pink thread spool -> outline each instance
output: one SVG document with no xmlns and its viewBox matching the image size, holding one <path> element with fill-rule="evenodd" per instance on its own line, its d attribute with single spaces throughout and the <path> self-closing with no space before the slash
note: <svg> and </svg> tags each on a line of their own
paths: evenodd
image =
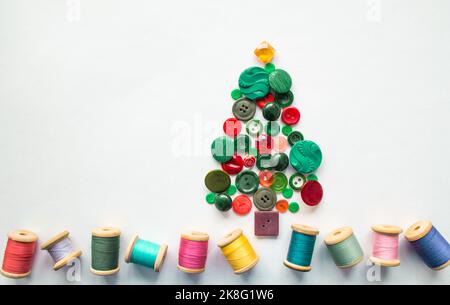
<svg viewBox="0 0 450 305">
<path fill-rule="evenodd" d="M 388 225 L 372 225 L 373 235 L 373 248 L 372 255 L 369 259 L 375 264 L 380 265 L 386 267 L 395 267 L 400 265 L 399 252 L 398 253 L 399 241 L 399 236 L 402 232 L 402 229 L 400 227 Z"/>
<path fill-rule="evenodd" d="M 204 271 L 207 257 L 208 243 L 209 237 L 207 233 L 200 232 L 194 231 L 188 231 L 181 234 L 179 253 L 178 269 L 184 272 L 189 273 L 200 273 Z"/>
</svg>

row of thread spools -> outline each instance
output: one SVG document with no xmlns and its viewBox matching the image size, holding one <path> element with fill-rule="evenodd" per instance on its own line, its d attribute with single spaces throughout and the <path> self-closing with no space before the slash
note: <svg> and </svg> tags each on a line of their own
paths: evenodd
<svg viewBox="0 0 450 305">
<path fill-rule="evenodd" d="M 431 268 L 437 270 L 443 269 L 450 264 L 450 247 L 448 242 L 429 221 L 421 221 L 414 224 L 406 231 L 405 236 L 422 259 Z M 32 231 L 20 230 L 9 233 L 1 273 L 9 278 L 21 278 L 26 277 L 31 273 L 38 237 Z M 119 260 L 120 230 L 115 228 L 99 228 L 92 231 L 91 250 L 91 271 L 95 274 L 104 276 L 116 274 L 119 270 Z M 284 262 L 286 266 L 295 270 L 307 272 L 311 270 L 311 265 L 316 239 L 319 232 L 316 228 L 304 225 L 294 224 L 292 228 L 292 234 L 287 256 Z M 243 273 L 254 267 L 258 261 L 258 257 L 248 240 L 240 229 L 236 229 L 225 236 L 217 243 L 227 261 L 235 273 Z M 350 227 L 344 227 L 333 231 L 327 235 L 324 241 L 337 266 L 341 268 L 350 268 L 363 260 L 363 251 L 356 237 Z M 209 236 L 205 233 L 191 231 L 181 234 L 178 259 L 178 268 L 182 271 L 189 273 L 199 273 L 205 270 L 207 257 Z M 394 267 L 400 264 L 398 249 L 399 245 L 399 236 L 402 232 L 402 228 L 386 225 L 376 225 L 372 227 L 373 233 L 373 247 L 371 261 L 376 264 L 387 267 Z M 125 255 L 125 261 L 147 267 L 158 272 L 162 265 L 168 249 L 167 245 L 161 245 L 141 239 L 136 234 L 130 242 Z M 69 232 L 65 231 L 41 245 L 41 250 L 47 250 L 55 263 L 53 267 L 56 271 L 65 266 L 71 261 L 81 255 L 81 251 L 74 248 L 69 238 Z"/>
</svg>

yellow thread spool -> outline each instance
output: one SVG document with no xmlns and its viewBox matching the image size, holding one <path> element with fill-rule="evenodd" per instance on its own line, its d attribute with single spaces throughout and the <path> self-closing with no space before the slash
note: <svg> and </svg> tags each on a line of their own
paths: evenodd
<svg viewBox="0 0 450 305">
<path fill-rule="evenodd" d="M 217 244 L 221 249 L 223 254 L 227 260 L 234 272 L 234 273 L 239 274 L 243 273 L 249 270 L 254 267 L 257 263 L 259 259 L 253 248 L 246 237 L 243 235 L 243 231 L 240 229 L 236 229 L 224 236 Z"/>
</svg>

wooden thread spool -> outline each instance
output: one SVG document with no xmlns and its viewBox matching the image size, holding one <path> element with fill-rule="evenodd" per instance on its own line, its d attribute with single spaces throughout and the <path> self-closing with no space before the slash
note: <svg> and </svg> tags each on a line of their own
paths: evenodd
<svg viewBox="0 0 450 305">
<path fill-rule="evenodd" d="M 36 244 L 38 237 L 35 233 L 27 230 L 16 230 L 8 233 L 8 239 L 11 241 L 16 242 L 20 244 L 24 244 L 24 246 L 30 246 L 27 244 L 30 244 L 32 254 L 31 255 L 30 261 L 28 261 L 29 265 L 29 270 L 25 272 L 21 272 L 7 271 L 8 269 L 5 263 L 10 259 L 15 260 L 10 256 L 15 256 L 15 254 L 10 253 L 7 245 L 5 252 L 3 264 L 2 268 L 0 271 L 4 276 L 14 279 L 24 278 L 30 275 L 35 252 Z"/>
<path fill-rule="evenodd" d="M 400 265 L 400 260 L 398 257 L 398 238 L 399 234 L 401 234 L 403 230 L 399 227 L 390 225 L 375 225 L 371 227 L 375 234 L 379 234 L 383 236 L 388 239 L 397 239 L 392 241 L 392 246 L 396 245 L 395 249 L 385 249 L 385 251 L 394 251 L 394 256 L 398 258 L 385 258 L 379 257 L 375 254 L 375 250 L 377 246 L 375 243 L 375 238 L 374 236 L 373 254 L 369 259 L 375 264 L 386 267 L 395 267 Z"/>
<path fill-rule="evenodd" d="M 186 231 L 181 234 L 179 253 L 179 259 L 177 267 L 182 272 L 194 274 L 203 272 L 205 270 L 207 255 L 209 236 L 207 233 L 195 231 Z"/>
<path fill-rule="evenodd" d="M 310 264 L 313 254 L 316 237 L 319 233 L 319 230 L 313 227 L 304 225 L 297 224 L 293 224 L 291 227 L 293 231 L 287 257 L 284 262 L 284 265 L 296 271 L 309 272 L 312 268 Z"/>
<path fill-rule="evenodd" d="M 246 272 L 253 268 L 257 263 L 259 259 L 253 248 L 247 239 L 243 234 L 243 231 L 240 229 L 235 229 L 223 237 L 216 245 L 221 248 L 223 254 L 228 261 L 233 270 L 237 274 L 241 274 Z"/>
<path fill-rule="evenodd" d="M 117 228 L 107 227 L 95 228 L 97 229 L 92 230 L 92 243 L 91 250 L 92 248 L 91 266 L 90 271 L 96 275 L 105 276 L 112 275 L 117 273 L 120 269 L 118 261 L 120 244 L 120 239 L 121 231 Z M 98 239 L 106 243 L 111 243 L 113 250 L 109 250 L 108 253 L 100 253 L 96 247 L 95 242 L 95 238 L 100 238 Z M 97 258 L 101 261 L 100 262 L 108 260 L 108 265 L 112 266 L 109 268 L 96 268 L 97 261 L 95 256 L 104 255 L 104 257 Z"/>
<path fill-rule="evenodd" d="M 55 262 L 53 268 L 55 271 L 60 269 L 65 266 L 74 259 L 80 257 L 83 251 L 79 250 L 73 250 L 69 253 L 67 253 L 67 255 L 63 258 Z M 43 244 L 41 246 L 41 250 L 46 250 L 51 251 L 52 248 L 56 245 L 62 241 L 67 238 L 68 240 L 69 233 L 70 235 L 69 231 L 63 231 L 52 238 Z"/>
<path fill-rule="evenodd" d="M 344 227 L 332 231 L 332 232 L 327 235 L 324 241 L 332 256 L 336 264 L 340 268 L 349 268 L 354 266 L 361 262 L 363 258 L 363 252 L 356 238 L 353 233 L 353 230 L 349 227 Z"/>
<path fill-rule="evenodd" d="M 409 227 L 405 233 L 405 237 L 410 243 L 428 267 L 432 268 L 434 270 L 440 270 L 444 269 L 450 265 L 450 245 L 430 221 L 418 221 Z"/>
<path fill-rule="evenodd" d="M 162 265 L 167 254 L 168 246 L 164 244 L 162 245 L 157 245 L 157 244 L 142 240 L 140 240 L 138 235 L 134 235 L 132 239 L 127 248 L 125 255 L 125 263 L 136 263 L 147 267 L 151 267 L 155 272 L 159 272 Z M 142 243 L 142 247 L 146 247 L 141 250 L 134 247 L 139 244 Z M 133 260 L 135 254 L 139 255 L 137 262 Z M 137 251 L 141 251 L 144 250 L 143 253 L 134 253 Z"/>
</svg>

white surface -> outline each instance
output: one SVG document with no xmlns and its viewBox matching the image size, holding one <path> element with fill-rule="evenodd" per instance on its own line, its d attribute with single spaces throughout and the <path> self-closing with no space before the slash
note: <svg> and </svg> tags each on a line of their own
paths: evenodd
<svg viewBox="0 0 450 305">
<path fill-rule="evenodd" d="M 74 1 L 38 1 L 0 0 L 0 245 L 3 253 L 7 232 L 16 228 L 26 228 L 38 233 L 41 243 L 62 229 L 70 230 L 74 243 L 84 251 L 81 283 L 246 284 L 367 283 L 365 263 L 347 272 L 337 269 L 323 244 L 323 237 L 335 227 L 352 225 L 368 257 L 371 249 L 370 225 L 387 222 L 405 228 L 419 219 L 431 219 L 444 236 L 449 238 L 450 124 L 450 1 L 381 1 L 381 18 L 367 16 L 369 5 L 365 0 L 329 1 L 93 1 L 81 0 L 80 20 L 67 15 Z M 295 102 L 302 112 L 301 131 L 321 146 L 324 153 L 324 162 L 318 173 L 326 193 L 323 203 L 315 210 L 301 205 L 301 213 L 282 215 L 279 239 L 257 239 L 253 237 L 253 216 L 239 217 L 232 212 L 225 216 L 205 203 L 204 174 L 218 165 L 212 160 L 208 147 L 213 138 L 220 134 L 222 122 L 231 115 L 230 93 L 243 69 L 256 63 L 251 52 L 265 38 L 277 48 L 276 65 L 287 70 L 294 79 Z M 103 225 L 120 227 L 123 231 L 121 258 L 131 236 L 137 232 L 145 239 L 169 243 L 169 253 L 160 275 L 122 262 L 120 274 L 107 279 L 90 274 L 90 229 Z M 242 227 L 261 257 L 260 264 L 250 273 L 240 277 L 233 274 L 215 244 L 218 238 L 234 227 Z M 179 234 L 186 227 L 207 231 L 211 237 L 207 271 L 199 276 L 187 276 L 176 269 Z M 314 256 L 312 272 L 301 275 L 282 266 L 289 242 L 291 223 L 311 224 L 321 229 Z M 437 272 L 428 270 L 402 237 L 401 242 L 401 267 L 382 272 L 382 283 L 450 284 L 449 270 Z M 38 255 L 30 278 L 16 283 L 67 283 L 64 271 L 53 272 L 49 255 L 41 251 Z M 16 282 L 0 277 L 3 284 Z M 180 140 L 179 127 L 185 127 Z"/>
</svg>

